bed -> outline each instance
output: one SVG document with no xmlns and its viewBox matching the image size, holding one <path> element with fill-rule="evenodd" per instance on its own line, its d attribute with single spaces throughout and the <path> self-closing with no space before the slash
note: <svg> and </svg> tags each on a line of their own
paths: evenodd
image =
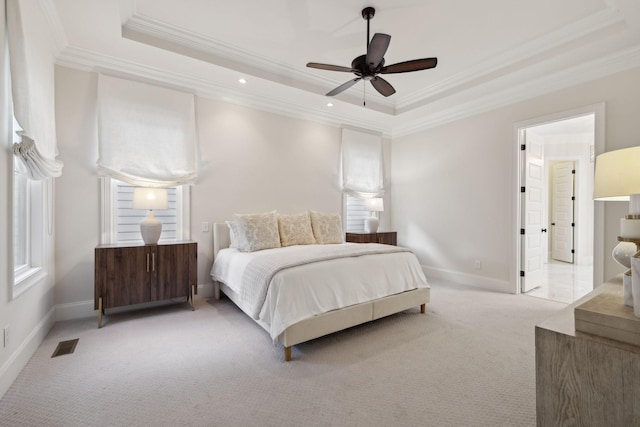
<svg viewBox="0 0 640 427">
<path fill-rule="evenodd" d="M 216 300 L 223 293 L 241 309 L 269 333 L 274 342 L 283 344 L 285 361 L 291 361 L 291 347 L 306 341 L 419 306 L 423 314 L 430 296 L 430 288 L 414 254 L 407 249 L 388 245 L 347 243 L 331 245 L 304 245 L 262 250 L 249 254 L 230 248 L 230 230 L 226 223 L 214 223 L 213 234 L 214 263 L 211 270 Z M 267 284 L 262 286 L 246 285 L 247 277 L 257 277 Z"/>
</svg>

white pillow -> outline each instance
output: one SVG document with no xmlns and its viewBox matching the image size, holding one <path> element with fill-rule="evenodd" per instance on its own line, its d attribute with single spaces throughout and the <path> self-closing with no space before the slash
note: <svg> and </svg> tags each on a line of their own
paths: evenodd
<svg viewBox="0 0 640 427">
<path fill-rule="evenodd" d="M 225 222 L 229 229 L 230 243 L 230 248 L 239 248 L 240 246 L 239 224 L 235 221 L 225 221 Z"/>
<path fill-rule="evenodd" d="M 281 246 L 316 244 L 316 241 L 312 230 L 310 217 L 308 212 L 287 215 L 283 214 L 278 214 L 278 226 L 280 237 Z"/>
<path fill-rule="evenodd" d="M 311 222 L 313 233 L 318 244 L 324 244 L 343 243 L 344 239 L 340 216 L 338 213 L 325 213 L 310 211 Z"/>
<path fill-rule="evenodd" d="M 267 213 L 243 214 L 238 214 L 234 215 L 236 221 L 238 225 L 237 231 L 238 243 L 238 249 L 243 252 L 251 252 L 265 249 L 281 247 L 280 238 L 278 230 L 277 212 L 275 210 Z"/>
</svg>

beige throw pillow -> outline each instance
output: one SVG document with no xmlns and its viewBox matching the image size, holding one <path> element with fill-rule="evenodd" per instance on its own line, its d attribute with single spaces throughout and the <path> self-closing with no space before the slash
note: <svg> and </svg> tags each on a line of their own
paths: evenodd
<svg viewBox="0 0 640 427">
<path fill-rule="evenodd" d="M 281 247 L 278 226 L 277 215 L 276 211 L 266 213 L 244 214 L 237 214 L 234 216 L 238 226 L 237 231 L 238 245 L 238 249 L 243 252 L 251 252 L 266 249 Z"/>
<path fill-rule="evenodd" d="M 280 237 L 281 246 L 316 244 L 316 241 L 312 230 L 310 217 L 308 212 L 298 214 L 292 214 L 288 215 L 284 214 L 278 214 L 278 226 Z"/>
<path fill-rule="evenodd" d="M 310 211 L 311 221 L 313 233 L 318 244 L 326 244 L 343 243 L 344 241 L 340 215 L 336 213 L 325 213 Z"/>
</svg>

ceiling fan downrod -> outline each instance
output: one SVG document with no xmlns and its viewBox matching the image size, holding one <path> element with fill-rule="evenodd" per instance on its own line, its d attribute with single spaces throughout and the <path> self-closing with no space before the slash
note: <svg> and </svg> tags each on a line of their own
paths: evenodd
<svg viewBox="0 0 640 427">
<path fill-rule="evenodd" d="M 370 39 L 370 21 L 375 15 L 375 9 L 372 7 L 367 7 L 362 10 L 362 17 L 367 20 L 367 37 L 366 44 L 368 50 Z"/>
</svg>

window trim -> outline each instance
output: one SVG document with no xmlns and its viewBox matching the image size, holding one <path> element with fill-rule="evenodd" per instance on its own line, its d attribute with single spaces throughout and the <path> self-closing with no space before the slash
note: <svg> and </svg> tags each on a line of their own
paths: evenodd
<svg viewBox="0 0 640 427">
<path fill-rule="evenodd" d="M 30 191 L 28 219 L 28 249 L 29 263 L 27 267 L 21 268 L 17 271 L 12 267 L 13 283 L 11 294 L 11 298 L 15 299 L 37 284 L 48 275 L 45 265 L 46 253 L 48 243 L 46 231 L 47 230 L 46 217 L 48 207 L 47 202 L 47 195 L 50 190 L 51 179 L 41 181 L 29 180 Z"/>
<path fill-rule="evenodd" d="M 104 176 L 100 177 L 101 199 L 101 214 L 100 223 L 101 231 L 100 244 L 109 244 L 117 242 L 117 215 L 115 207 L 117 206 L 115 198 L 117 185 L 116 179 Z M 177 240 L 190 240 L 191 236 L 190 229 L 190 185 L 178 185 L 176 194 L 179 207 L 178 214 L 176 219 L 177 223 Z"/>
</svg>

